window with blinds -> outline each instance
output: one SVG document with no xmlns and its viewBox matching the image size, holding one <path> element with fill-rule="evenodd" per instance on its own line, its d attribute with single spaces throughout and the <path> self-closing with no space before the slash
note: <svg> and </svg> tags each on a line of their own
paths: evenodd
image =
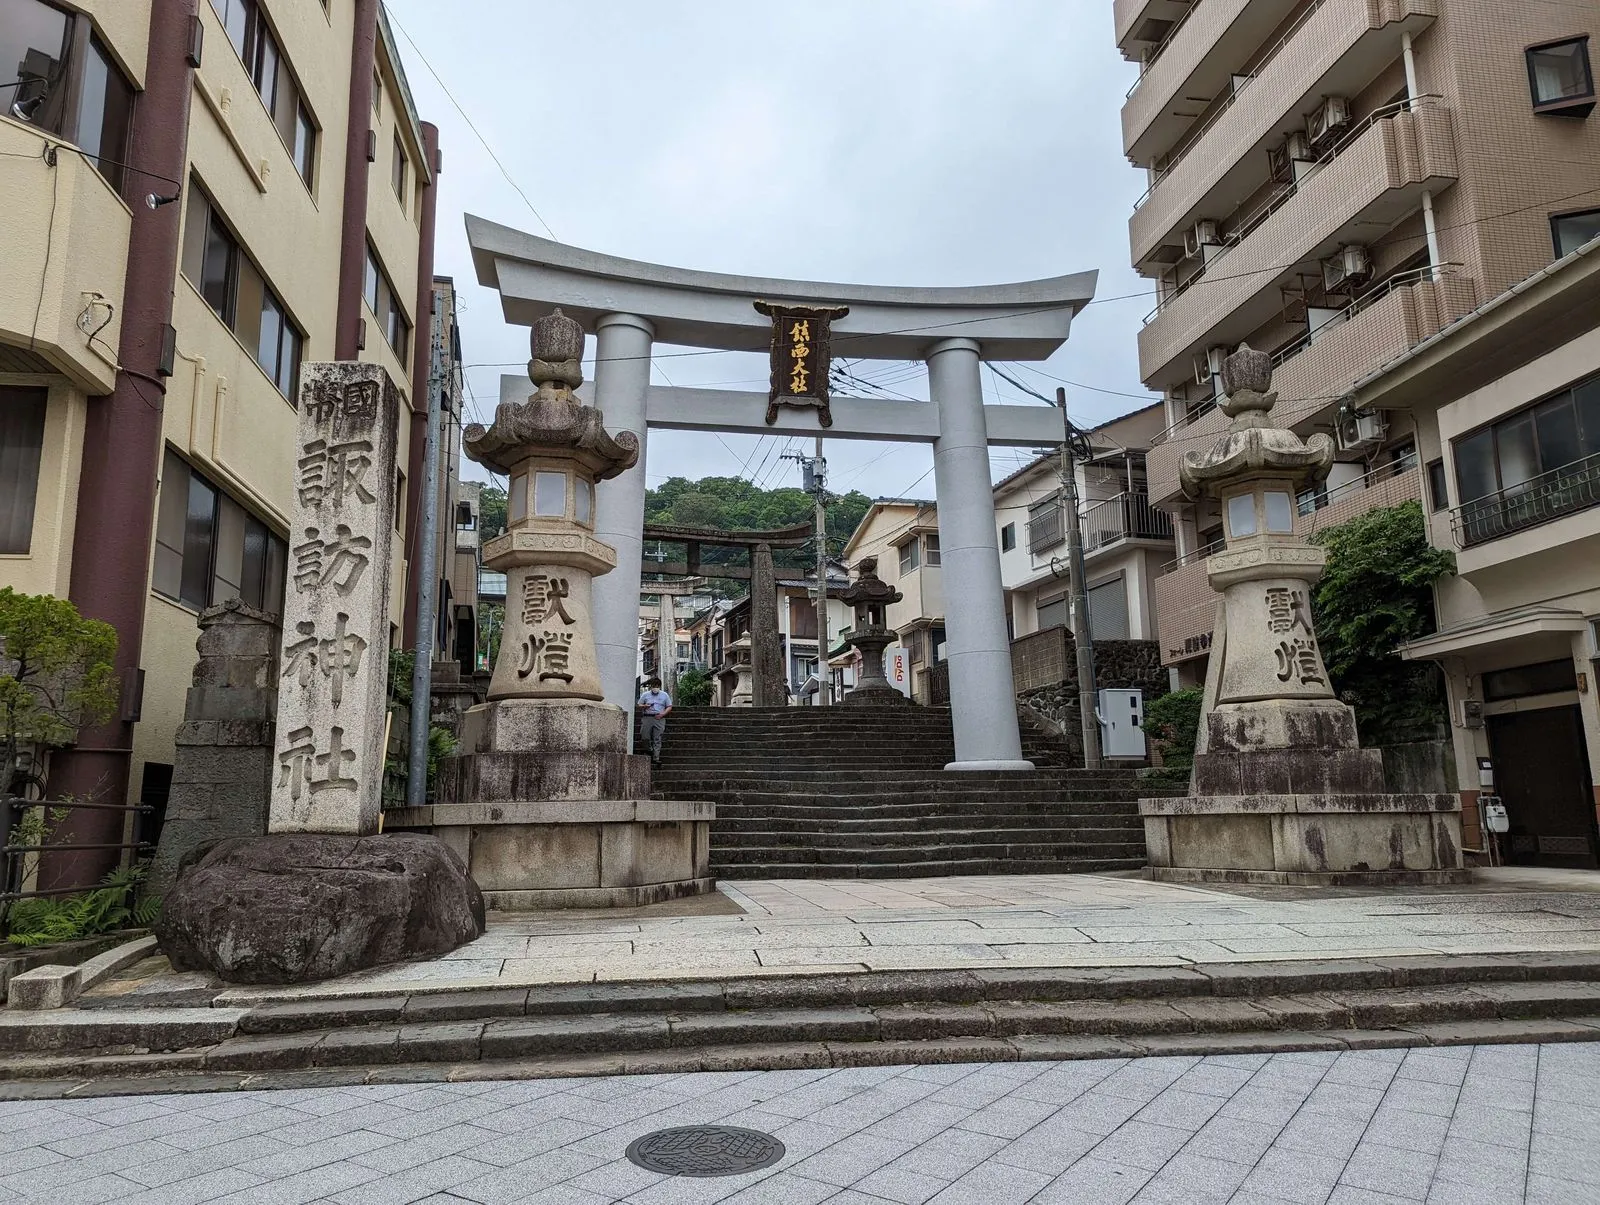
<svg viewBox="0 0 1600 1205">
<path fill-rule="evenodd" d="M 170 450 L 165 455 L 160 493 L 152 583 L 156 592 L 197 611 L 236 598 L 257 609 L 281 615 L 287 556 L 286 542 Z"/>
</svg>

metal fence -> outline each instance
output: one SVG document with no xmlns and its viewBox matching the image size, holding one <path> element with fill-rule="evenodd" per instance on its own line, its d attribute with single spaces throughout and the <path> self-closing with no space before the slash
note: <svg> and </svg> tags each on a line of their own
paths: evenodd
<svg viewBox="0 0 1600 1205">
<path fill-rule="evenodd" d="M 1452 528 L 1460 546 L 1467 548 L 1554 520 L 1600 504 L 1600 454 L 1596 454 L 1459 506 L 1452 513 Z"/>
<path fill-rule="evenodd" d="M 106 811 L 139 816 L 151 814 L 155 809 L 147 804 L 99 803 L 64 800 L 39 800 L 8 795 L 0 798 L 0 851 L 4 857 L 0 881 L 0 924 L 2 928 L 13 903 L 21 899 L 75 895 L 94 888 L 93 883 L 45 889 L 28 888 L 29 869 L 26 861 L 31 854 L 36 858 L 46 853 L 117 851 L 151 852 L 155 848 L 152 843 L 138 839 L 137 831 L 133 841 L 103 842 L 51 842 L 47 830 L 42 840 L 17 843 L 15 839 L 26 813 L 33 808 L 45 808 L 47 817 L 59 812 Z"/>
</svg>

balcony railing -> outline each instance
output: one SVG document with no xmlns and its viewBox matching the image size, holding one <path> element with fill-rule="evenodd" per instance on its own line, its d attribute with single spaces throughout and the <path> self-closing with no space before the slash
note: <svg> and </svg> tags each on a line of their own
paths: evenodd
<svg viewBox="0 0 1600 1205">
<path fill-rule="evenodd" d="M 1248 75 L 1236 75 L 1234 88 L 1226 100 L 1204 121 L 1191 128 L 1153 168 L 1153 180 L 1148 191 L 1134 204 L 1135 211 L 1146 202 L 1167 175 L 1178 166 L 1231 107 L 1238 98 L 1261 73 L 1295 37 L 1310 19 L 1322 6 L 1325 0 L 1313 0 L 1285 33 L 1258 58 Z"/>
<path fill-rule="evenodd" d="M 1065 536 L 1062 512 L 1059 505 L 1054 505 L 1030 518 L 1028 525 L 1028 547 L 1031 555 L 1063 543 Z"/>
<path fill-rule="evenodd" d="M 1555 520 L 1600 504 L 1600 454 L 1596 454 L 1457 507 L 1452 513 L 1452 528 L 1460 547 L 1468 548 Z"/>
<path fill-rule="evenodd" d="M 1197 284 L 1205 281 L 1217 264 L 1269 218 L 1298 194 L 1301 181 L 1291 179 L 1242 218 L 1235 214 L 1223 223 L 1230 229 L 1218 247 L 1196 272 L 1159 299 L 1157 306 L 1143 318 L 1145 326 L 1154 320 L 1172 303 Z M 1307 168 L 1320 170 L 1338 158 L 1374 126 L 1403 112 L 1412 112 L 1432 106 L 1442 100 L 1442 96 L 1430 94 L 1400 101 L 1380 108 L 1355 124 Z"/>
<path fill-rule="evenodd" d="M 1126 492 L 1091 506 L 1083 515 L 1083 535 L 1084 551 L 1088 553 L 1125 538 L 1168 540 L 1173 538 L 1172 520 L 1169 514 L 1151 506 L 1143 490 Z"/>
<path fill-rule="evenodd" d="M 1171 27 L 1159 43 L 1153 47 L 1141 63 L 1139 76 L 1130 87 L 1125 95 L 1125 99 L 1130 99 L 1144 81 L 1150 70 L 1173 41 L 1203 0 L 1194 0 L 1191 4 Z"/>
</svg>

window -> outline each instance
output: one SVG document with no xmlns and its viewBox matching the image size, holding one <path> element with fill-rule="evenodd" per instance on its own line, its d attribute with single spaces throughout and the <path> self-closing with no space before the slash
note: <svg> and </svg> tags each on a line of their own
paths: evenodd
<svg viewBox="0 0 1600 1205">
<path fill-rule="evenodd" d="M 1469 545 L 1600 504 L 1600 378 L 1598 374 L 1538 403 L 1454 441 L 1453 448 L 1462 538 Z"/>
<path fill-rule="evenodd" d="M 76 143 L 114 189 L 121 189 L 131 124 L 134 90 L 96 35 L 88 18 L 74 16 L 40 0 L 0 0 L 0 110 L 41 130 Z"/>
<path fill-rule="evenodd" d="M 899 572 L 904 575 L 918 568 L 920 564 L 920 558 L 918 541 L 914 539 L 899 547 Z"/>
<path fill-rule="evenodd" d="M 408 354 L 411 324 L 404 314 L 393 286 L 378 261 L 375 253 L 369 243 L 365 268 L 364 291 L 368 305 L 376 318 L 385 338 L 403 364 Z"/>
<path fill-rule="evenodd" d="M 97 37 L 91 37 L 85 61 L 84 83 L 76 142 L 115 190 L 121 190 L 134 101 L 133 88 L 122 75 Z"/>
<path fill-rule="evenodd" d="M 1016 546 L 1016 526 L 1014 522 L 1003 526 L 1000 533 L 1000 546 L 1002 552 L 1014 550 Z"/>
<path fill-rule="evenodd" d="M 378 69 L 374 67 L 372 85 L 372 101 L 374 113 L 381 118 L 383 85 L 381 74 Z"/>
<path fill-rule="evenodd" d="M 252 354 L 282 395 L 293 403 L 305 338 L 252 260 L 246 254 L 198 182 L 191 180 L 184 232 L 182 269 L 185 276 Z"/>
<path fill-rule="evenodd" d="M 1436 513 L 1449 509 L 1447 477 L 1443 458 L 1429 461 L 1427 468 L 1430 511 Z"/>
<path fill-rule="evenodd" d="M 1557 660 L 1508 669 L 1486 672 L 1481 676 L 1485 702 L 1573 691 L 1577 689 L 1575 662 L 1568 657 Z"/>
<path fill-rule="evenodd" d="M 30 551 L 48 396 L 45 388 L 23 388 L 0 386 L 0 555 L 27 555 Z"/>
<path fill-rule="evenodd" d="M 1388 458 L 1392 474 L 1398 475 L 1418 467 L 1419 459 L 1415 440 L 1407 440 L 1406 442 L 1396 445 L 1389 450 Z"/>
<path fill-rule="evenodd" d="M 164 458 L 158 513 L 153 572 L 154 590 L 164 596 L 196 610 L 238 598 L 255 609 L 282 614 L 287 544 L 170 450 Z"/>
<path fill-rule="evenodd" d="M 1551 223 L 1556 254 L 1558 258 L 1564 257 L 1600 235 L 1600 210 L 1591 210 L 1577 213 L 1551 216 Z"/>
<path fill-rule="evenodd" d="M 1529 77 L 1535 112 L 1579 117 L 1586 116 L 1594 107 L 1595 91 L 1588 51 L 1587 36 L 1533 47 L 1526 52 Z"/>
<path fill-rule="evenodd" d="M 1128 639 L 1129 632 L 1127 598 L 1123 578 L 1120 576 L 1113 580 L 1090 588 L 1087 593 L 1091 639 L 1095 641 Z"/>
<path fill-rule="evenodd" d="M 940 537 L 936 534 L 931 534 L 925 537 L 926 545 L 926 564 L 931 567 L 941 566 Z"/>
<path fill-rule="evenodd" d="M 395 132 L 393 147 L 392 182 L 395 193 L 401 204 L 402 211 L 405 211 L 408 176 L 408 159 L 403 141 L 398 131 Z"/>
<path fill-rule="evenodd" d="M 458 530 L 474 530 L 477 525 L 471 502 L 463 500 L 458 502 L 456 508 L 456 525 Z"/>
<path fill-rule="evenodd" d="M 1069 598 L 1064 594 L 1047 602 L 1041 602 L 1036 605 L 1037 626 L 1039 630 L 1057 626 L 1067 626 L 1070 620 Z"/>
<path fill-rule="evenodd" d="M 313 181 L 316 137 L 316 126 L 303 100 L 301 89 L 257 0 L 210 0 L 216 11 L 257 92 L 268 111 L 303 181 L 310 187 Z"/>
</svg>

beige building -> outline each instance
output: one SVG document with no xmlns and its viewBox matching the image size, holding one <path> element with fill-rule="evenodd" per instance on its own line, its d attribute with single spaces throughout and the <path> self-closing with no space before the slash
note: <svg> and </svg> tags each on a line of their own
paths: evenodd
<svg viewBox="0 0 1600 1205">
<path fill-rule="evenodd" d="M 1146 459 L 1151 440 L 1165 425 L 1163 406 L 1155 405 L 1127 415 L 1088 432 L 1094 458 L 1077 462 L 1076 474 L 1092 637 L 1097 640 L 1155 640 L 1157 623 L 1151 584 L 1174 555 L 1171 516 L 1149 504 Z M 1053 453 L 1030 462 L 994 487 L 997 531 L 1012 639 L 1053 626 L 1070 624 L 1070 588 L 1059 457 Z"/>
<path fill-rule="evenodd" d="M 1184 502 L 1176 471 L 1182 453 L 1207 447 L 1226 423 L 1214 404 L 1221 356 L 1243 341 L 1274 356 L 1279 419 L 1302 434 L 1325 430 L 1339 442 L 1339 461 L 1326 486 L 1299 499 L 1302 534 L 1372 507 L 1422 497 L 1421 433 L 1407 410 L 1361 407 L 1349 398 L 1352 385 L 1600 231 L 1600 128 L 1588 117 L 1595 98 L 1588 39 L 1600 31 L 1600 7 L 1583 0 L 1113 0 L 1118 45 L 1142 70 L 1121 111 L 1125 151 L 1150 182 L 1129 223 L 1132 261 L 1159 293 L 1139 337 L 1140 377 L 1165 399 L 1167 421 L 1147 456 L 1150 502 L 1174 514 L 1178 553 L 1153 584 L 1163 656 L 1190 683 L 1202 678 L 1216 609 L 1203 561 L 1222 539 L 1215 507 Z"/>
<path fill-rule="evenodd" d="M 887 608 L 886 625 L 897 633 L 898 641 L 886 649 L 886 671 L 892 684 L 907 691 L 917 702 L 928 703 L 932 698 L 931 674 L 934 665 L 945 658 L 945 613 L 936 503 L 922 499 L 876 499 L 853 533 L 841 554 L 846 565 L 855 566 L 868 557 L 877 557 L 879 577 L 902 594 L 902 599 Z"/>
<path fill-rule="evenodd" d="M 1479 794 L 1497 794 L 1505 801 L 1510 827 L 1499 848 L 1508 862 L 1596 867 L 1596 812 L 1600 807 L 1600 602 L 1600 246 L 1597 240 L 1489 301 L 1468 317 L 1356 383 L 1352 396 L 1359 405 L 1405 413 L 1417 430 L 1431 543 L 1455 552 L 1458 573 L 1436 585 L 1438 632 L 1407 647 L 1406 657 L 1436 661 L 1445 670 L 1457 774 L 1462 790 L 1467 846 L 1482 848 Z M 1490 782 L 1480 779 L 1480 759 L 1488 760 Z"/>
<path fill-rule="evenodd" d="M 436 132 L 418 121 L 389 26 L 373 0 L 119 0 L 6 0 L 0 30 L 0 199 L 8 214 L 0 244 L 7 273 L 0 309 L 0 584 L 71 598 L 85 614 L 108 621 L 119 631 L 123 715 L 52 759 L 52 791 L 163 800 L 194 656 L 197 612 L 232 597 L 277 613 L 295 553 L 288 525 L 295 454 L 296 386 L 301 362 L 358 358 L 383 365 L 410 404 L 423 405 L 428 367 Z M 401 422 L 399 465 L 391 469 L 403 496 L 390 621 L 397 638 L 405 622 L 407 551 L 418 508 L 421 421 Z"/>
</svg>

